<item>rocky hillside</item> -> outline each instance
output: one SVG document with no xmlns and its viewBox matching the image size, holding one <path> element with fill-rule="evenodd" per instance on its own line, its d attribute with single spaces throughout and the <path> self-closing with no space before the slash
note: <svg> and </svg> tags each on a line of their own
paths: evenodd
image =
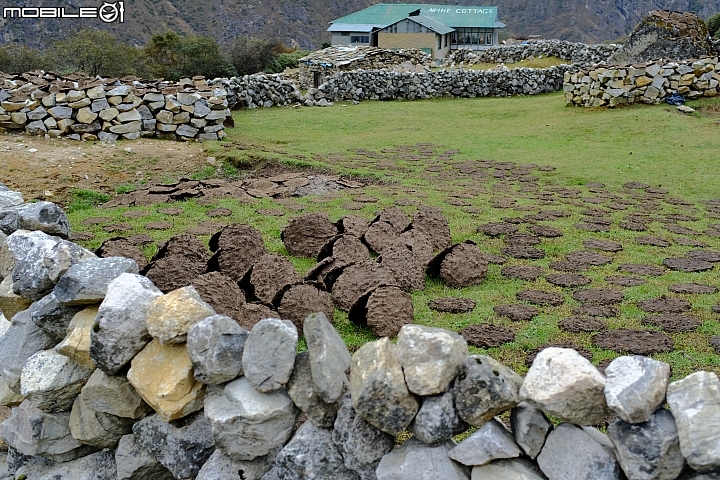
<svg viewBox="0 0 720 480">
<path fill-rule="evenodd" d="M 249 35 L 279 40 L 287 44 L 315 50 L 330 38 L 325 29 L 330 21 L 373 4 L 371 0 L 125 0 L 125 24 L 104 24 L 98 20 L 18 19 L 0 18 L 0 43 L 18 41 L 35 46 L 46 44 L 81 26 L 97 26 L 111 31 L 123 38 L 136 44 L 144 44 L 153 34 L 170 28 L 184 34 L 210 35 L 225 45 L 238 35 Z M 508 25 L 506 32 L 513 34 L 539 35 L 545 38 L 555 38 L 592 43 L 616 39 L 629 33 L 648 11 L 659 8 L 695 12 L 703 19 L 720 10 L 720 0 L 497 0 L 490 2 L 479 0 L 467 0 L 456 3 L 471 5 L 484 5 L 491 3 L 499 7 L 500 19 Z M 79 7 L 97 7 L 103 3 L 98 0 L 67 0 L 60 2 L 53 0 L 7 0 L 2 6 L 64 6 L 67 13 L 76 12 Z"/>
</svg>

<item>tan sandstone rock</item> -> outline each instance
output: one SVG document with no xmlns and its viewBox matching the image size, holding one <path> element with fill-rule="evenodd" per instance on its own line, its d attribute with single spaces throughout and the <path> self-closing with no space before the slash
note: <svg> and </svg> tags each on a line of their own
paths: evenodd
<svg viewBox="0 0 720 480">
<path fill-rule="evenodd" d="M 148 332 L 163 344 L 182 343 L 186 341 L 187 333 L 192 326 L 204 319 L 216 314 L 210 305 L 203 301 L 199 294 L 193 286 L 186 286 L 170 292 L 154 300 L 149 308 L 146 321 Z"/>
<path fill-rule="evenodd" d="M 166 423 L 178 419 L 203 408 L 205 389 L 203 384 L 195 381 L 191 361 L 184 344 L 174 344 L 162 345 L 158 339 L 154 339 L 138 354 L 133 359 L 127 377 L 130 383 L 147 403 L 152 407 Z"/>
<path fill-rule="evenodd" d="M 56 346 L 56 351 L 61 354 L 71 358 L 76 362 L 82 365 L 93 369 L 95 365 L 89 354 L 91 342 L 91 330 L 98 312 L 98 306 L 91 306 L 77 313 L 72 319 L 68 327 L 68 333 L 65 339 L 61 343 Z"/>
<path fill-rule="evenodd" d="M 7 320 L 11 320 L 14 315 L 20 311 L 27 309 L 31 305 L 32 301 L 16 295 L 13 291 L 13 281 L 11 276 L 7 276 L 0 284 L 0 310 Z"/>
</svg>

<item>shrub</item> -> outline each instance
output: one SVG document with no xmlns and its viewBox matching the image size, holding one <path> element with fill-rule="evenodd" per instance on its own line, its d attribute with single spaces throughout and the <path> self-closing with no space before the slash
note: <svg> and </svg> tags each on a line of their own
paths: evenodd
<svg viewBox="0 0 720 480">
<path fill-rule="evenodd" d="M 719 12 L 709 17 L 706 23 L 709 34 L 717 39 L 720 34 L 720 12 Z"/>
<path fill-rule="evenodd" d="M 298 68 L 300 58 L 307 56 L 311 52 L 304 50 L 297 50 L 292 52 L 279 54 L 275 57 L 270 65 L 264 70 L 270 73 L 280 73 L 289 68 Z"/>
</svg>

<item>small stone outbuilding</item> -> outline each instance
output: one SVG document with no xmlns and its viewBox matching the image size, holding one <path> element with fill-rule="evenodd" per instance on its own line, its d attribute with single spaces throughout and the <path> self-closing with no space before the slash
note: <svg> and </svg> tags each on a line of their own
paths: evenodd
<svg viewBox="0 0 720 480">
<path fill-rule="evenodd" d="M 301 89 L 317 88 L 323 83 L 327 77 L 341 71 L 383 69 L 389 70 L 402 65 L 421 68 L 429 63 L 430 59 L 429 55 L 417 49 L 401 50 L 389 50 L 367 46 L 335 46 L 314 52 L 299 60 L 299 82 Z"/>
</svg>

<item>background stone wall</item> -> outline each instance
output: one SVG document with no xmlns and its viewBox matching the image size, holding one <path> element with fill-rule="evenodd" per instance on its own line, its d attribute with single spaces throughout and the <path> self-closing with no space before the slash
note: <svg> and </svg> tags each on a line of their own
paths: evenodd
<svg viewBox="0 0 720 480">
<path fill-rule="evenodd" d="M 706 57 L 698 60 L 673 61 L 659 60 L 627 66 L 599 66 L 566 73 L 563 86 L 567 104 L 587 107 L 610 106 L 638 103 L 659 104 L 670 94 L 679 93 L 690 99 L 717 96 L 720 79 L 720 65 L 717 57 Z"/>
<path fill-rule="evenodd" d="M 611 55 L 620 49 L 621 45 L 609 44 L 597 44 L 591 45 L 580 43 L 575 43 L 562 40 L 532 40 L 526 42 L 494 46 L 484 50 L 474 51 L 466 49 L 462 49 L 452 52 L 443 62 L 443 66 L 448 66 L 460 64 L 471 65 L 478 63 L 513 63 L 533 57 L 545 57 L 552 56 L 567 61 L 572 64 L 591 65 L 606 61 Z"/>
<path fill-rule="evenodd" d="M 533 69 L 523 68 L 500 71 L 460 70 L 443 70 L 425 73 L 399 73 L 380 70 L 341 72 L 329 78 L 317 89 L 309 89 L 304 103 L 309 106 L 316 105 L 326 105 L 332 101 L 344 100 L 345 101 L 415 99 L 424 99 L 449 96 L 470 98 L 488 96 L 531 95 L 561 90 L 565 72 L 570 71 L 577 67 L 566 65 L 561 65 L 544 69 Z"/>
</svg>

